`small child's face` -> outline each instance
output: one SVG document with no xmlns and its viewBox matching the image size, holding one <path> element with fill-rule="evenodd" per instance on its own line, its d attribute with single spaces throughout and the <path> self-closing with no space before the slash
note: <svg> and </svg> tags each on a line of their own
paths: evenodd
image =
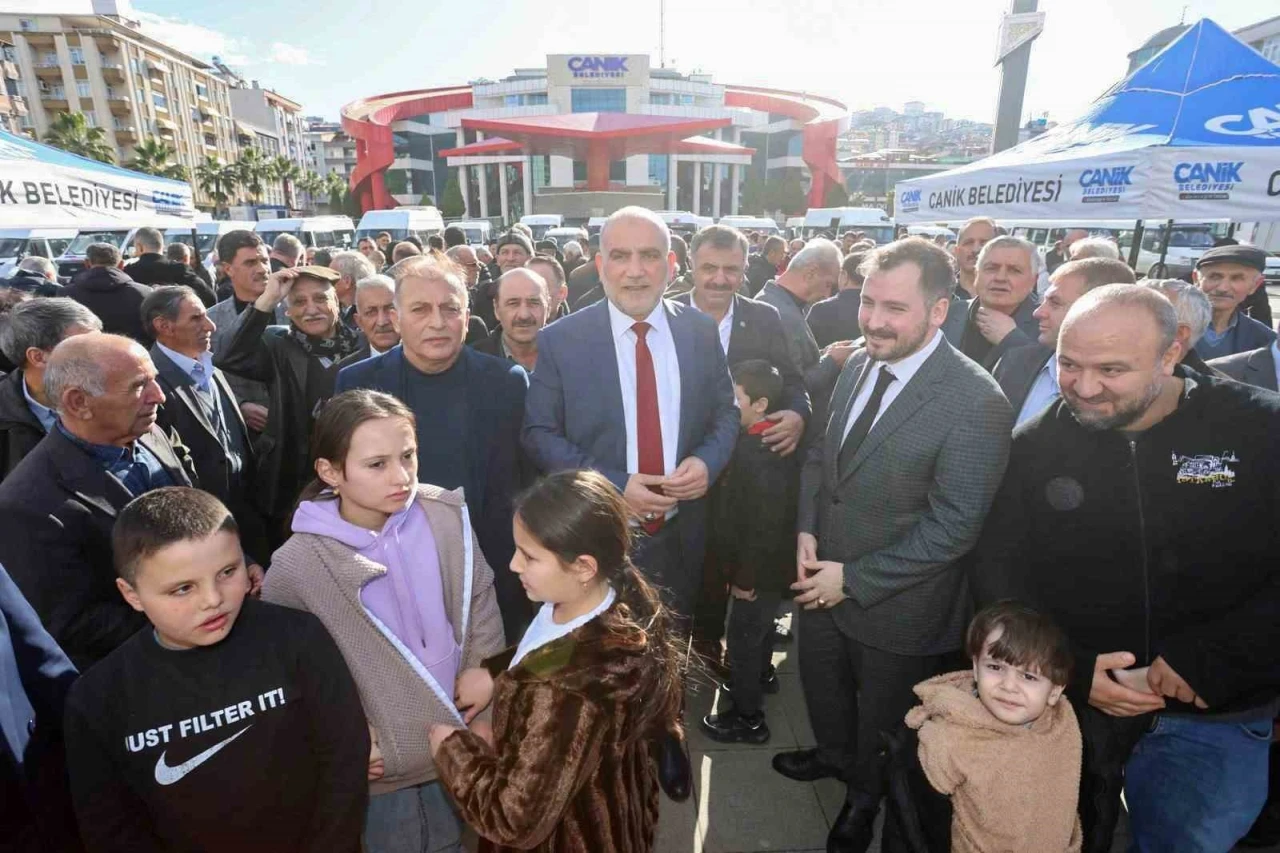
<svg viewBox="0 0 1280 853">
<path fill-rule="evenodd" d="M 767 398 L 763 397 L 753 402 L 740 384 L 734 384 L 735 398 L 739 409 L 741 426 L 747 429 L 759 422 L 764 416 L 769 402 Z"/>
<path fill-rule="evenodd" d="M 1049 679 L 1035 672 L 1019 668 L 990 656 L 990 647 L 1000 639 L 1003 628 L 996 628 L 986 637 L 981 655 L 974 659 L 974 674 L 979 698 L 984 707 L 999 720 L 1010 725 L 1024 725 L 1035 721 L 1045 712 L 1046 708 L 1057 704 L 1065 687 L 1052 684 Z"/>
<path fill-rule="evenodd" d="M 176 542 L 139 561 L 133 585 L 117 578 L 117 585 L 125 600 L 136 610 L 144 612 L 153 625 L 162 644 L 169 648 L 184 649 L 217 644 L 229 634 L 240 611 L 250 584 L 238 536 L 228 531 L 219 531 L 205 539 Z"/>
</svg>

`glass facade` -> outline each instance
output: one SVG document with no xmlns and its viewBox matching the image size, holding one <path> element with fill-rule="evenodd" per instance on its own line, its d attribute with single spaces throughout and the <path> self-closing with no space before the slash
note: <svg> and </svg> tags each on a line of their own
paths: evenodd
<svg viewBox="0 0 1280 853">
<path fill-rule="evenodd" d="M 505 96 L 503 104 L 507 107 L 515 107 L 535 105 L 546 105 L 548 102 L 548 97 L 546 92 L 540 92 L 538 93 L 529 93 Z"/>
<path fill-rule="evenodd" d="M 694 96 L 690 94 L 686 94 L 659 92 L 652 92 L 650 95 L 650 103 L 654 105 L 669 105 L 690 106 L 694 104 Z"/>
<path fill-rule="evenodd" d="M 626 112 L 626 88 L 572 88 L 571 93 L 571 111 L 575 113 L 592 112 L 613 112 L 622 113 Z"/>
<path fill-rule="evenodd" d="M 650 154 L 648 158 L 648 180 L 651 185 L 666 186 L 668 173 L 669 159 L 667 155 Z"/>
</svg>

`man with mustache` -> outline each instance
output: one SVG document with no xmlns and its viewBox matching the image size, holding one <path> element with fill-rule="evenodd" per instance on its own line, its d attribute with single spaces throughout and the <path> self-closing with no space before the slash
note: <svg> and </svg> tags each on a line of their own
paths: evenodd
<svg viewBox="0 0 1280 853">
<path fill-rule="evenodd" d="M 549 297 L 546 279 L 532 268 L 517 268 L 504 273 L 497 282 L 494 303 L 499 327 L 472 347 L 478 352 L 519 363 L 527 372 L 533 373 L 537 359 L 537 333 L 546 323 L 549 307 Z"/>
<path fill-rule="evenodd" d="M 339 371 L 348 366 L 389 351 L 401 341 L 394 302 L 394 282 L 389 276 L 382 274 L 373 274 L 358 281 L 355 286 L 354 320 L 362 335 L 362 340 L 358 349 L 339 363 Z"/>
<path fill-rule="evenodd" d="M 1015 597 L 1050 614 L 1073 641 L 1076 668 L 1067 690 L 1084 734 L 1085 758 L 1080 801 L 1085 851 L 1109 851 L 1124 791 L 1134 850 L 1229 851 L 1259 813 L 1267 794 L 1267 755 L 1280 680 L 1280 587 L 1276 583 L 1277 536 L 1280 397 L 1260 389 L 1194 372 L 1182 364 L 1178 314 L 1161 292 L 1139 285 L 1110 285 L 1093 290 L 1074 303 L 1062 324 L 1056 353 L 1062 398 L 1019 429 L 1013 440 L 1009 468 L 978 546 L 972 578 L 978 604 Z"/>
<path fill-rule="evenodd" d="M 1013 348 L 1034 344 L 1039 335 L 1039 324 L 1034 312 L 1039 303 L 1035 290 L 1041 267 L 1041 260 L 1035 246 L 1026 240 L 1010 236 L 999 236 L 986 243 L 978 255 L 976 284 L 977 296 L 969 305 L 966 320 L 958 347 L 963 353 L 990 371 L 1004 354 Z"/>
<path fill-rule="evenodd" d="M 958 269 L 957 280 L 957 293 L 967 299 L 971 299 L 976 296 L 977 263 L 978 257 L 983 247 L 997 236 L 995 220 L 985 217 L 978 217 L 966 221 L 958 232 L 954 255 Z"/>
<path fill-rule="evenodd" d="M 818 748 L 779 753 L 772 761 L 776 771 L 800 782 L 835 776 L 847 784 L 845 803 L 831 829 L 826 849 L 840 853 L 864 853 L 872 839 L 872 828 L 886 785 L 881 733 L 897 726 L 914 703 L 913 685 L 946 670 L 948 657 L 959 650 L 969 611 L 963 558 L 976 541 L 1007 462 L 1012 420 L 1010 406 L 991 376 L 947 343 L 940 330 L 952 297 L 955 273 L 949 254 L 931 242 L 911 237 L 871 251 L 864 262 L 860 318 L 867 345 L 849 358 L 839 376 L 825 427 L 813 440 L 802 472 L 798 524 L 795 604 L 801 608 L 798 639 L 801 679 Z"/>
<path fill-rule="evenodd" d="M 1219 358 L 1268 346 L 1276 337 L 1276 333 L 1264 324 L 1247 316 L 1240 309 L 1241 304 L 1263 284 L 1267 253 L 1252 246 L 1229 245 L 1207 250 L 1197 262 L 1192 279 L 1209 298 L 1213 309 L 1212 321 L 1195 348 L 1204 360 Z"/>
<path fill-rule="evenodd" d="M 105 656 L 148 623 L 116 593 L 110 534 L 117 514 L 137 495 L 165 486 L 197 484 L 185 449 L 156 425 L 158 407 L 165 401 L 152 360 L 141 344 L 121 336 L 92 332 L 66 338 L 54 348 L 45 369 L 43 386 L 59 418 L 45 438 L 0 485 L 0 559 L 49 632 L 81 671 Z"/>
<path fill-rule="evenodd" d="M 359 336 L 341 323 L 335 284 L 341 275 L 328 267 L 306 266 L 282 269 L 270 275 L 261 294 L 246 310 L 225 351 L 214 359 L 216 365 L 227 372 L 265 383 L 269 393 L 269 417 L 257 446 L 259 454 L 255 486 L 260 505 L 267 519 L 272 548 L 282 543 L 298 492 L 315 476 L 308 457 L 312 426 L 323 405 L 332 395 L 340 361 L 358 349 Z M 277 307 L 285 304 L 289 326 L 270 327 Z"/>
</svg>

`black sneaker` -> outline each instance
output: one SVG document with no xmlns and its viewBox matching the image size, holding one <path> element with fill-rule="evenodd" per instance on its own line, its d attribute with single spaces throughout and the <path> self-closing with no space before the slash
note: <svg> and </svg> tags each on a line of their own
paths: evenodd
<svg viewBox="0 0 1280 853">
<path fill-rule="evenodd" d="M 769 695 L 773 695 L 778 693 L 780 689 L 780 685 L 777 676 L 776 667 L 770 663 L 761 679 L 761 686 L 762 692 Z M 720 688 L 726 694 L 732 695 L 732 682 L 727 680 L 721 683 Z"/>
<path fill-rule="evenodd" d="M 704 716 L 700 721 L 701 729 L 711 739 L 721 743 L 747 743 L 759 745 L 769 742 L 771 734 L 763 713 L 747 715 L 741 714 L 734 710 L 728 710 L 722 713 Z"/>
</svg>

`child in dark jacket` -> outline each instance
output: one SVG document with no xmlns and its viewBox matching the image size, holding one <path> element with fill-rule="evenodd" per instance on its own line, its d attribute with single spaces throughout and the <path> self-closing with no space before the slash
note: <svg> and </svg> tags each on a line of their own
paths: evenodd
<svg viewBox="0 0 1280 853">
<path fill-rule="evenodd" d="M 727 657 L 732 677 L 721 689 L 732 696 L 732 709 L 704 717 L 700 723 L 706 735 L 720 742 L 766 743 L 771 735 L 763 711 L 763 693 L 778 690 L 771 661 L 774 618 L 784 589 L 793 578 L 795 562 L 795 526 L 799 481 L 798 455 L 783 457 L 763 442 L 762 433 L 773 424 L 765 419 L 779 404 L 784 383 L 778 370 L 765 360 L 746 360 L 733 366 L 731 371 L 743 427 L 732 458 L 721 475 L 711 501 L 708 550 L 730 584 L 731 602 L 727 632 Z"/>
</svg>

